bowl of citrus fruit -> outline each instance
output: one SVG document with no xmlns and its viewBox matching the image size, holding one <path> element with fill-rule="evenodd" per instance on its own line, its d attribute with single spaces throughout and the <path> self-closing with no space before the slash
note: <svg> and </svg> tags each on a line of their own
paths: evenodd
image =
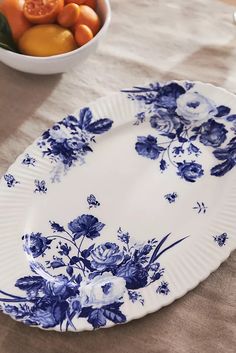
<svg viewBox="0 0 236 353">
<path fill-rule="evenodd" d="M 80 64 L 91 54 L 95 51 L 99 43 L 104 37 L 110 22 L 111 12 L 109 0 L 0 0 L 0 61 L 11 67 L 24 72 L 39 74 L 51 74 L 65 72 Z"/>
</svg>

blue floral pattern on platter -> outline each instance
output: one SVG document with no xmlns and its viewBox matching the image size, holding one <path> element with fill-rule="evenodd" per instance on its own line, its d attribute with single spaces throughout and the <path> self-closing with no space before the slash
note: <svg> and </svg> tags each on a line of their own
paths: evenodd
<svg viewBox="0 0 236 353">
<path fill-rule="evenodd" d="M 46 329 L 58 326 L 61 330 L 76 329 L 73 319 L 84 318 L 94 329 L 105 326 L 110 322 L 116 324 L 126 322 L 126 316 L 122 311 L 125 295 L 131 303 L 138 303 L 143 306 L 144 300 L 140 290 L 160 281 L 165 271 L 161 266 L 158 258 L 188 237 L 183 237 L 169 245 L 164 245 L 170 236 L 169 233 L 160 240 L 153 238 L 141 244 L 135 242 L 128 233 L 119 228 L 117 234 L 117 242 L 105 242 L 98 245 L 91 241 L 100 236 L 105 224 L 92 215 L 82 214 L 73 220 L 65 227 L 53 221 L 49 221 L 53 235 L 44 235 L 39 232 L 26 234 L 22 237 L 24 250 L 29 257 L 31 273 L 17 280 L 15 286 L 25 294 L 21 296 L 15 295 L 0 290 L 2 305 L 0 309 L 26 324 L 39 326 Z M 170 290 L 167 282 L 161 281 L 155 290 L 157 294 L 169 295 Z"/>
<path fill-rule="evenodd" d="M 43 133 L 42 138 L 38 141 L 38 145 L 42 152 L 44 157 L 48 157 L 54 166 L 51 172 L 51 178 L 52 182 L 60 181 L 62 176 L 66 174 L 70 168 L 78 162 L 84 165 L 86 156 L 89 152 L 93 152 L 92 145 L 96 142 L 95 135 L 100 135 L 108 131 L 112 127 L 113 121 L 107 118 L 103 118 L 93 121 L 93 115 L 91 109 L 86 107 L 81 109 L 78 117 L 70 115 L 65 118 L 61 121 L 57 123 L 50 129 Z"/>
<path fill-rule="evenodd" d="M 125 90 L 121 91 L 128 94 L 128 98 L 134 101 L 138 101 L 140 105 L 140 111 L 137 113 L 134 125 L 141 125 L 147 120 L 154 132 L 146 136 L 139 135 L 135 145 L 135 149 L 138 155 L 155 161 L 159 161 L 159 167 L 161 172 L 165 172 L 169 167 L 175 168 L 177 175 L 185 181 L 193 183 L 204 176 L 205 172 L 205 167 L 196 161 L 201 154 L 201 145 L 211 147 L 213 156 L 221 162 L 212 167 L 210 171 L 210 175 L 221 177 L 230 171 L 236 164 L 236 136 L 227 141 L 230 132 L 236 133 L 236 114 L 231 114 L 231 109 L 224 105 L 216 105 L 212 100 L 195 90 L 195 84 L 186 81 L 182 83 L 172 82 L 165 84 L 155 83 L 145 87 L 135 87 L 130 90 Z M 230 121 L 230 128 L 226 126 Z"/>
<path fill-rule="evenodd" d="M 22 235 L 23 249 L 29 261 L 29 271 L 24 276 L 14 280 L 16 291 L 0 290 L 0 309 L 20 321 L 47 329 L 54 328 L 64 331 L 69 330 L 78 330 L 78 320 L 85 320 L 93 329 L 125 322 L 130 319 L 126 304 L 134 305 L 135 309 L 145 308 L 144 289 L 148 287 L 157 294 L 157 300 L 161 301 L 170 294 L 174 295 L 174 287 L 171 280 L 166 281 L 169 266 L 162 266 L 159 261 L 161 256 L 186 238 L 181 238 L 169 245 L 165 245 L 172 239 L 169 233 L 161 239 L 151 238 L 140 245 L 130 233 L 118 228 L 116 239 L 107 241 L 102 239 L 103 231 L 106 226 L 99 218 L 86 212 L 100 213 L 100 190 L 93 190 L 96 194 L 85 194 L 82 201 L 87 211 L 64 225 L 50 220 L 51 231 L 45 232 L 36 231 Z M 136 87 L 128 92 L 129 99 L 140 102 L 140 109 L 136 116 L 136 121 L 128 127 L 136 133 L 134 143 L 127 145 L 138 162 L 142 161 L 140 156 L 155 162 L 163 174 L 172 168 L 177 179 L 181 179 L 188 186 L 207 175 L 209 169 L 202 162 L 206 148 L 212 153 L 214 164 L 210 171 L 211 176 L 222 177 L 236 166 L 236 117 L 227 106 L 217 104 L 197 91 L 195 84 L 187 82 L 178 83 L 172 82 L 164 85 L 152 84 L 147 87 Z M 97 135 L 104 134 L 112 128 L 113 120 L 106 118 L 95 120 L 89 108 L 83 108 L 77 116 L 68 116 L 43 134 L 37 144 L 37 150 L 42 151 L 42 156 L 50 161 L 50 177 L 40 174 L 32 178 L 31 193 L 41 201 L 41 194 L 44 201 L 51 182 L 59 182 L 72 166 L 83 164 L 89 152 L 93 152 Z M 160 201 L 175 213 L 184 198 L 180 189 L 161 190 Z M 30 172 L 38 171 L 40 159 L 33 158 L 38 154 L 25 153 L 20 162 L 24 171 L 31 167 Z M 23 183 L 18 174 L 5 174 L 3 180 L 4 188 L 20 189 Z M 210 233 L 210 241 L 214 242 L 216 250 L 222 252 L 229 238 L 227 233 L 216 233 Z M 194 198 L 195 203 L 188 203 L 187 207 L 192 213 L 204 215 L 209 208 L 205 204 L 211 205 L 210 200 L 198 201 Z M 145 122 L 148 126 L 149 133 L 140 132 Z"/>
</svg>

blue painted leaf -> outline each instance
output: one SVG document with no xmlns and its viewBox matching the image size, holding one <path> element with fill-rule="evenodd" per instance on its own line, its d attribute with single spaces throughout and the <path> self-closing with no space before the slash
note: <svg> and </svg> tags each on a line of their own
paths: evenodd
<svg viewBox="0 0 236 353">
<path fill-rule="evenodd" d="M 213 152 L 214 155 L 217 159 L 222 160 L 227 160 L 229 153 L 228 149 L 226 148 L 220 148 L 218 149 L 217 149 L 214 151 Z"/>
<path fill-rule="evenodd" d="M 66 271 L 70 277 L 71 276 L 73 275 L 73 267 L 69 266 L 67 266 Z"/>
<path fill-rule="evenodd" d="M 90 124 L 86 127 L 86 130 L 91 133 L 97 134 L 101 134 L 107 131 L 112 127 L 113 121 L 105 118 L 106 119 L 100 119 Z"/>
<path fill-rule="evenodd" d="M 42 138 L 44 139 L 48 139 L 50 135 L 49 129 L 47 130 L 42 134 Z"/>
<path fill-rule="evenodd" d="M 194 132 L 197 134 L 200 132 L 201 126 L 202 125 L 194 127 L 192 129 L 193 133 Z"/>
<path fill-rule="evenodd" d="M 121 304 L 124 304 L 122 303 L 114 303 L 103 307 L 103 315 L 109 320 L 116 324 L 118 324 L 122 323 L 126 321 L 126 317 L 119 309 Z"/>
<path fill-rule="evenodd" d="M 191 142 L 192 141 L 195 141 L 198 135 L 194 135 L 189 138 Z"/>
<path fill-rule="evenodd" d="M 101 275 L 101 271 L 93 271 L 95 272 L 91 272 L 89 275 L 89 279 L 91 280 L 96 277 L 96 276 Z"/>
<path fill-rule="evenodd" d="M 88 321 L 94 328 L 98 328 L 106 325 L 106 318 L 103 313 L 103 310 L 101 309 L 95 309 L 90 313 L 88 317 Z"/>
<path fill-rule="evenodd" d="M 80 110 L 80 112 L 79 125 L 78 123 L 79 128 L 83 130 L 83 129 L 87 129 L 86 128 L 90 123 L 91 122 L 93 117 L 92 114 L 91 110 L 87 107 L 86 107 Z"/>
<path fill-rule="evenodd" d="M 223 105 L 217 107 L 217 112 L 215 116 L 218 117 L 220 117 L 228 115 L 230 112 L 230 108 Z"/>
<path fill-rule="evenodd" d="M 180 126 L 176 129 L 176 135 L 179 137 L 183 131 L 184 126 L 181 122 Z"/>
<path fill-rule="evenodd" d="M 20 278 L 16 281 L 15 286 L 20 289 L 23 290 L 29 290 L 38 288 L 42 287 L 45 282 L 45 280 L 40 276 L 27 276 Z"/>
<path fill-rule="evenodd" d="M 226 161 L 222 163 L 215 166 L 211 169 L 211 175 L 217 176 L 220 177 L 224 175 L 232 169 L 235 165 L 232 161 Z"/>
<path fill-rule="evenodd" d="M 165 136 L 169 138 L 169 139 L 173 139 L 177 136 L 175 135 L 177 134 L 173 133 L 169 132 L 171 133 L 165 133 L 159 135 L 164 136 Z"/>
<path fill-rule="evenodd" d="M 161 159 L 160 164 L 160 170 L 163 171 L 166 169 L 167 169 L 167 164 L 165 160 L 163 159 Z"/>
<path fill-rule="evenodd" d="M 95 243 L 93 244 L 87 249 L 86 249 L 81 252 L 81 256 L 85 258 L 89 257 L 89 256 L 95 245 Z"/>
<path fill-rule="evenodd" d="M 87 317 L 92 313 L 93 309 L 91 306 L 89 307 L 83 307 L 79 316 L 85 318 Z"/>
<path fill-rule="evenodd" d="M 236 114 L 232 114 L 234 115 L 230 115 L 225 119 L 230 122 L 231 122 L 236 120 Z"/>
<path fill-rule="evenodd" d="M 84 145 L 83 147 L 83 151 L 86 152 L 93 152 L 93 149 L 88 145 Z"/>
<path fill-rule="evenodd" d="M 70 260 L 70 265 L 73 265 L 80 261 L 79 257 L 75 256 L 73 256 Z"/>
<path fill-rule="evenodd" d="M 187 238 L 189 237 L 187 236 L 185 237 L 184 237 L 178 240 L 167 247 L 157 254 L 156 258 L 155 259 L 159 258 L 160 256 L 168 250 L 175 246 L 179 243 L 186 239 Z"/>
<path fill-rule="evenodd" d="M 73 310 L 71 313 L 70 310 L 67 310 L 66 315 L 67 320 L 66 325 L 65 331 L 66 330 L 67 332 L 70 325 L 74 331 L 75 329 L 76 331 L 76 328 L 73 323 L 73 321 L 72 321 L 75 315 L 80 312 L 81 308 L 80 304 L 78 305 L 79 302 L 78 301 L 74 301 L 72 304 L 72 308 Z M 75 309 L 73 308 L 77 308 L 78 306 L 78 311 Z"/>
<path fill-rule="evenodd" d="M 52 269 L 63 267 L 65 266 L 65 264 L 63 260 L 59 258 L 56 259 L 52 261 L 50 261 L 50 267 L 54 268 Z"/>
<path fill-rule="evenodd" d="M 93 269 L 91 267 L 91 262 L 88 260 L 84 258 L 80 257 L 79 259 L 82 263 L 83 261 L 84 266 L 91 271 L 93 271 Z"/>
<path fill-rule="evenodd" d="M 76 283 L 79 284 L 81 283 L 82 279 L 82 278 L 81 274 L 78 274 L 75 278 Z"/>
<path fill-rule="evenodd" d="M 61 302 L 57 302 L 57 303 L 53 309 L 53 315 L 55 319 L 55 323 L 60 324 L 62 324 L 66 316 L 66 311 L 68 308 L 69 304 L 65 301 Z"/>
<path fill-rule="evenodd" d="M 168 234 L 164 237 L 163 238 L 158 244 L 157 242 L 157 245 L 153 253 L 149 262 L 149 264 L 151 264 L 156 261 L 158 253 L 162 246 L 168 238 L 169 237 L 171 233 Z"/>
<path fill-rule="evenodd" d="M 154 274 L 151 278 L 154 282 L 155 281 L 159 280 L 162 275 L 162 273 L 158 272 Z"/>
<path fill-rule="evenodd" d="M 178 138 L 179 142 L 183 143 L 188 141 L 189 140 L 181 136 L 178 136 Z"/>
<path fill-rule="evenodd" d="M 194 153 L 198 153 L 199 152 L 199 148 L 193 144 L 191 142 L 189 146 L 190 151 Z"/>
</svg>

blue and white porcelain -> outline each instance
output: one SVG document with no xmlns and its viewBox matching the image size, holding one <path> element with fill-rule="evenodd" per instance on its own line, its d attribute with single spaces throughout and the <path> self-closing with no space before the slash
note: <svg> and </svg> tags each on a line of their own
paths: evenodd
<svg viewBox="0 0 236 353">
<path fill-rule="evenodd" d="M 165 83 L 154 82 L 148 85 L 131 88 L 98 100 L 56 123 L 21 154 L 2 178 L 0 184 L 0 235 L 1 239 L 0 256 L 0 309 L 15 319 L 28 325 L 61 331 L 74 331 L 91 330 L 127 322 L 155 311 L 179 298 L 203 280 L 225 260 L 236 247 L 236 220 L 234 215 L 236 203 L 236 99 L 234 95 L 220 88 L 198 82 L 173 81 Z"/>
</svg>

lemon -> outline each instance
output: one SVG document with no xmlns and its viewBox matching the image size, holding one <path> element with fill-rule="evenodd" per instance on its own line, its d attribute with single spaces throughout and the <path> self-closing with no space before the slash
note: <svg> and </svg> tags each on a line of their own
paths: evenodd
<svg viewBox="0 0 236 353">
<path fill-rule="evenodd" d="M 56 55 L 64 53 L 69 52 L 77 48 L 77 46 L 72 33 L 67 29 L 55 24 L 46 24 L 42 25 L 37 25 L 32 27 L 23 33 L 18 43 L 19 49 L 21 53 L 27 55 L 44 57 L 49 56 Z"/>
</svg>

